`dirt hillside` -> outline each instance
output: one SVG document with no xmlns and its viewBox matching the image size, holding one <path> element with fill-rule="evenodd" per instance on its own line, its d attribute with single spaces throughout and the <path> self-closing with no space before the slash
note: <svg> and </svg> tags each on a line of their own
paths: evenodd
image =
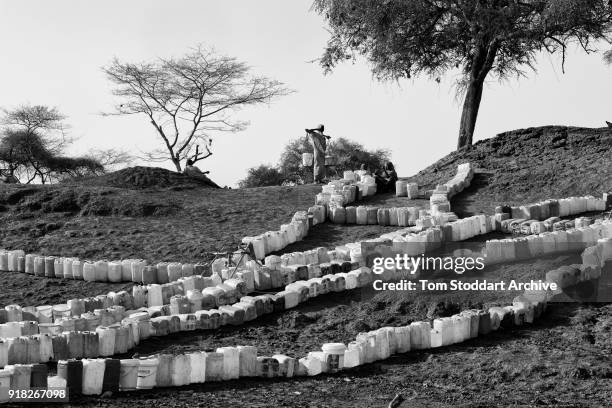
<svg viewBox="0 0 612 408">
<path fill-rule="evenodd" d="M 132 406 L 149 402 L 155 406 L 185 407 L 196 406 L 386 407 L 397 391 L 409 399 L 405 406 L 502 406 L 507 405 L 606 406 L 612 398 L 612 310 L 610 305 L 551 305 L 548 316 L 536 325 L 498 331 L 493 335 L 450 347 L 395 356 L 389 360 L 334 375 L 285 381 L 258 379 L 120 394 L 107 399 L 84 398 L 74 401 L 73 406 Z M 231 190 L 213 189 L 167 178 L 155 181 L 156 169 L 117 173 L 76 183 L 47 186 L 0 186 L 0 247 L 24 249 L 28 252 L 93 259 L 145 258 L 153 262 L 168 261 L 196 262 L 209 259 L 212 251 L 235 248 L 243 237 L 278 228 L 289 221 L 294 212 L 310 207 L 321 186 L 275 187 Z M 472 150 L 452 153 L 412 177 L 424 190 L 451 178 L 460 162 L 475 162 L 478 171 L 473 185 L 453 199 L 453 209 L 461 214 L 492 211 L 492 206 L 502 202 L 523 203 L 548 198 L 612 191 L 612 132 L 607 129 L 548 127 L 509 132 L 476 144 Z M 269 315 L 244 326 L 170 336 L 143 342 L 135 352 L 141 354 L 209 349 L 224 345 L 253 344 L 266 353 L 285 352 L 297 358 L 327 341 L 349 341 L 360 331 L 452 314 L 462 309 L 509 303 L 516 293 L 480 292 L 413 294 L 351 292 L 323 296 L 285 313 Z M 15 303 L 23 305 L 54 304 L 132 286 L 128 284 L 93 283 L 37 278 L 22 274 L 1 273 L 0 305 Z M 286 248 L 285 252 L 339 244 L 375 237 L 397 227 L 324 225 L 316 226 L 305 240 Z M 577 256 L 553 256 L 500 266 L 487 271 L 486 279 L 537 279 L 556 266 L 578 262 Z M 364 202 L 382 206 L 428 206 L 428 200 L 409 200 L 389 194 L 369 198 Z"/>
</svg>

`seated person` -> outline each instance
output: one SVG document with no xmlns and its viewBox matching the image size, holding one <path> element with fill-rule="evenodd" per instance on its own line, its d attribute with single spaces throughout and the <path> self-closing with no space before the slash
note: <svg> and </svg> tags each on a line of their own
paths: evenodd
<svg viewBox="0 0 612 408">
<path fill-rule="evenodd" d="M 364 163 L 360 165 L 360 173 L 364 175 L 371 175 L 371 172 L 369 168 L 368 164 Z"/>
<path fill-rule="evenodd" d="M 398 179 L 398 177 L 393 165 L 391 162 L 386 162 L 384 166 L 383 170 L 379 171 L 375 176 L 375 180 L 377 185 L 377 192 L 382 193 L 392 191 L 395 189 L 395 184 Z"/>
<path fill-rule="evenodd" d="M 19 181 L 14 175 L 8 174 L 0 173 L 0 183 L 5 184 L 17 184 L 20 182 Z"/>
<path fill-rule="evenodd" d="M 187 159 L 185 168 L 183 171 L 184 174 L 194 178 L 197 178 L 206 181 L 210 185 L 217 188 L 221 188 L 206 176 L 206 174 L 209 174 L 209 171 L 203 172 L 197 167 L 194 165 L 194 161 L 191 159 Z"/>
</svg>

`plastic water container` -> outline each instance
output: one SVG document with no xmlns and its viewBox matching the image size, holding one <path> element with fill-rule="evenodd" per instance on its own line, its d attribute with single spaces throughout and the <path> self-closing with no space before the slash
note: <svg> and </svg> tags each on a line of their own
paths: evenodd
<svg viewBox="0 0 612 408">
<path fill-rule="evenodd" d="M 168 265 L 168 278 L 169 282 L 171 282 L 176 281 L 182 277 L 182 264 L 180 263 L 171 263 L 169 264 Z"/>
<path fill-rule="evenodd" d="M 170 372 L 173 386 L 181 386 L 189 384 L 190 379 L 191 375 L 191 370 L 190 359 L 188 355 L 178 355 L 173 358 L 170 368 Z"/>
<path fill-rule="evenodd" d="M 34 336 L 24 337 L 26 344 L 26 358 L 25 363 L 40 363 L 40 344 L 38 338 Z"/>
<path fill-rule="evenodd" d="M 138 375 L 140 363 L 140 360 L 136 359 L 120 359 L 119 386 L 120 391 L 127 391 L 136 389 L 138 384 Z"/>
<path fill-rule="evenodd" d="M 311 153 L 305 152 L 307 153 L 302 153 L 302 166 L 308 167 L 313 165 L 313 154 Z"/>
<path fill-rule="evenodd" d="M 78 395 L 82 393 L 83 375 L 83 362 L 80 360 L 59 360 L 57 366 L 57 372 L 58 376 L 66 381 L 67 386 L 70 395 Z"/>
<path fill-rule="evenodd" d="M 18 390 L 29 390 L 31 382 L 31 366 L 27 365 L 19 364 L 11 365 L 5 367 L 11 374 L 11 389 Z"/>
<path fill-rule="evenodd" d="M 82 332 L 65 332 L 64 335 L 67 339 L 67 344 L 68 348 L 69 358 L 79 358 L 83 357 L 83 345 L 84 341 Z"/>
<path fill-rule="evenodd" d="M 26 338 L 20 337 L 13 337 L 7 339 L 8 343 L 8 364 L 19 364 L 27 362 L 27 342 Z"/>
<path fill-rule="evenodd" d="M 395 185 L 396 189 L 396 196 L 401 197 L 407 196 L 407 182 L 403 180 L 398 180 Z"/>
<path fill-rule="evenodd" d="M 83 267 L 84 263 L 79 260 L 74 260 L 72 263 L 72 275 L 73 279 L 80 280 L 84 280 L 83 271 Z"/>
<path fill-rule="evenodd" d="M 147 297 L 145 288 L 141 286 L 134 286 L 132 289 L 132 295 L 134 308 L 140 308 L 145 306 Z"/>
<path fill-rule="evenodd" d="M 239 360 L 239 352 L 238 348 L 234 347 L 220 347 L 222 348 L 217 348 L 216 352 L 223 354 L 223 379 L 226 380 L 236 379 L 239 378 L 240 371 Z"/>
<path fill-rule="evenodd" d="M 156 381 L 159 362 L 159 358 L 144 358 L 139 360 L 137 375 L 137 382 L 136 389 L 151 389 L 158 385 Z"/>
<path fill-rule="evenodd" d="M 189 384 L 201 383 L 205 382 L 205 354 L 202 352 L 194 352 L 186 355 L 189 360 L 190 371 Z"/>
<path fill-rule="evenodd" d="M 239 362 L 239 377 L 253 377 L 257 375 L 257 348 L 253 346 L 238 346 Z"/>
<path fill-rule="evenodd" d="M 110 392 L 115 393 L 119 391 L 120 375 L 121 369 L 121 365 L 120 360 L 116 359 L 107 359 L 103 360 L 104 365 L 104 371 L 102 383 L 102 392 Z"/>
<path fill-rule="evenodd" d="M 99 356 L 99 337 L 97 332 L 87 331 L 83 331 L 83 357 L 88 358 L 94 358 Z"/>
<path fill-rule="evenodd" d="M 31 368 L 31 380 L 30 384 L 32 388 L 47 388 L 48 383 L 47 380 L 48 370 L 47 365 L 43 364 L 33 364 Z"/>
<path fill-rule="evenodd" d="M 157 282 L 157 270 L 155 266 L 145 266 L 142 271 L 142 280 L 143 284 L 152 284 Z"/>
<path fill-rule="evenodd" d="M 205 379 L 206 382 L 213 381 L 220 381 L 223 379 L 224 367 L 224 356 L 222 353 L 214 352 L 206 352 L 205 355 L 205 372 L 206 370 Z"/>
<path fill-rule="evenodd" d="M 368 217 L 367 208 L 363 206 L 360 206 L 356 208 L 356 224 L 361 225 L 366 225 L 367 223 Z"/>
<path fill-rule="evenodd" d="M 8 322 L 1 325 L 0 326 L 0 337 L 6 339 L 15 337 L 19 337 L 21 334 L 21 330 L 19 322 Z"/>
<path fill-rule="evenodd" d="M 96 271 L 94 263 L 86 262 L 82 264 L 83 274 L 83 280 L 87 281 L 88 282 L 92 282 L 96 280 Z"/>
<path fill-rule="evenodd" d="M 152 284 L 147 286 L 147 303 L 148 307 L 159 306 L 163 306 L 162 287 L 157 284 Z"/>
<path fill-rule="evenodd" d="M 323 371 L 323 364 L 320 359 L 309 355 L 309 356 L 302 358 L 298 361 L 299 366 L 298 370 L 304 373 L 309 376 L 315 376 L 321 374 Z"/>
<path fill-rule="evenodd" d="M 83 366 L 82 393 L 85 395 L 99 395 L 102 393 L 105 365 L 105 361 L 102 359 L 82 359 Z"/>
<path fill-rule="evenodd" d="M 128 352 L 128 344 L 129 328 L 125 327 L 118 324 L 115 324 L 109 327 L 110 328 L 115 330 L 115 343 L 114 354 L 122 354 Z"/>
<path fill-rule="evenodd" d="M 108 280 L 111 282 L 121 282 L 123 278 L 122 271 L 122 265 L 120 262 L 116 261 L 117 262 L 109 262 L 108 265 Z"/>
<path fill-rule="evenodd" d="M 157 356 L 159 362 L 157 367 L 156 386 L 159 387 L 167 387 L 172 386 L 172 375 L 171 368 L 174 360 L 174 356 L 167 354 L 161 354 Z"/>
<path fill-rule="evenodd" d="M 63 266 L 64 258 L 56 258 L 54 262 L 54 277 L 57 278 L 63 278 Z"/>
<path fill-rule="evenodd" d="M 5 368 L 6 369 L 0 369 L 0 403 L 5 403 L 9 401 L 9 391 L 11 384 L 11 371 Z"/>
<path fill-rule="evenodd" d="M 49 257 L 44 257 L 44 276 L 50 278 L 56 277 L 55 276 L 55 257 L 47 256 Z"/>
<path fill-rule="evenodd" d="M 191 312 L 194 313 L 197 311 L 202 309 L 202 302 L 204 297 L 201 291 L 195 289 L 193 290 L 188 290 L 187 293 L 187 298 L 191 305 Z"/>
<path fill-rule="evenodd" d="M 65 279 L 73 279 L 73 271 L 72 267 L 74 260 L 73 258 L 65 258 L 63 259 L 62 272 L 62 277 Z"/>
<path fill-rule="evenodd" d="M 39 334 L 37 336 L 39 343 L 39 357 L 38 362 L 45 363 L 53 360 L 54 356 L 53 344 L 51 335 L 47 334 Z M 0 347 L 0 356 L 1 354 L 1 344 Z"/>
<path fill-rule="evenodd" d="M 344 368 L 344 355 L 346 350 L 346 346 L 342 343 L 325 343 L 322 347 L 322 351 L 326 354 L 326 358 L 329 372 L 336 372 Z"/>
</svg>

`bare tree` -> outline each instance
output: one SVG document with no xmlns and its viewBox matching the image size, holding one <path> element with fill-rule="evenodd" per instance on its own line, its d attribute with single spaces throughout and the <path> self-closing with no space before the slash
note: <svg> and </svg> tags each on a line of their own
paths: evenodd
<svg viewBox="0 0 612 408">
<path fill-rule="evenodd" d="M 122 100 L 111 114 L 118 115 L 143 114 L 147 116 L 162 141 L 162 147 L 147 153 L 147 159 L 154 161 L 171 160 L 179 172 L 183 160 L 190 158 L 196 162 L 212 155 L 210 148 L 213 135 L 219 132 L 236 132 L 244 129 L 248 123 L 233 118 L 233 113 L 246 106 L 269 102 L 276 97 L 288 94 L 289 90 L 280 82 L 264 77 L 251 75 L 249 66 L 231 57 L 219 55 L 200 46 L 179 58 L 159 59 L 153 62 L 141 63 L 129 63 L 116 60 L 102 69 L 114 85 L 113 94 Z"/>
</svg>

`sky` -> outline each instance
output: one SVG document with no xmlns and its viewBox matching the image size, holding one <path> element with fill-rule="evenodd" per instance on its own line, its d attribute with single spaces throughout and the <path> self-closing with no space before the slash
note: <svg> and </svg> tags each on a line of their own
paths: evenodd
<svg viewBox="0 0 612 408">
<path fill-rule="evenodd" d="M 267 75 L 283 82 L 296 92 L 267 105 L 243 109 L 235 118 L 251 122 L 244 132 L 214 136 L 213 156 L 197 164 L 219 184 L 233 186 L 245 176 L 248 168 L 262 164 L 276 164 L 284 145 L 290 139 L 304 136 L 304 128 L 324 123 L 327 135 L 352 139 L 371 149 L 389 148 L 400 177 L 412 175 L 453 150 L 456 144 L 461 105 L 454 92 L 454 74 L 447 75 L 439 84 L 425 77 L 393 83 L 379 83 L 373 79 L 367 62 L 361 60 L 340 65 L 331 75 L 324 75 L 319 65 L 310 62 L 320 56 L 329 37 L 324 19 L 310 10 L 312 0 L 171 0 L 0 0 L 0 107 L 9 109 L 25 103 L 55 106 L 66 115 L 71 134 L 76 140 L 69 153 L 80 154 L 92 149 L 120 148 L 135 154 L 159 146 L 160 140 L 145 116 L 105 117 L 99 113 L 109 111 L 116 100 L 111 93 L 111 85 L 100 68 L 116 57 L 129 62 L 151 61 L 159 57 L 179 56 L 199 44 L 248 63 L 255 74 Z M 492 79 L 486 84 L 474 139 L 485 139 L 508 130 L 544 125 L 605 126 L 605 120 L 611 120 L 612 68 L 604 65 L 599 54 L 586 55 L 578 50 L 570 49 L 563 75 L 558 56 L 543 55 L 537 60 L 538 73 L 529 73 L 527 78 L 500 83 Z M 169 162 L 155 165 L 172 168 Z"/>
</svg>

